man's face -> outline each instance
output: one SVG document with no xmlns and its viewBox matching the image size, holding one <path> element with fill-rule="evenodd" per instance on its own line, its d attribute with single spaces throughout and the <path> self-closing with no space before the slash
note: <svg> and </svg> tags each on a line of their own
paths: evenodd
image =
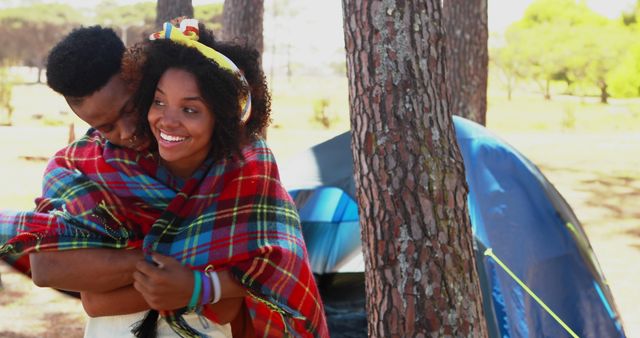
<svg viewBox="0 0 640 338">
<path fill-rule="evenodd" d="M 106 85 L 99 90 L 77 102 L 72 99 L 66 99 L 71 108 L 78 117 L 100 132 L 113 144 L 138 150 L 143 150 L 149 145 L 149 141 L 135 136 L 137 120 L 137 115 L 133 110 L 133 105 L 130 100 L 132 94 L 122 78 L 119 74 L 113 76 Z"/>
</svg>

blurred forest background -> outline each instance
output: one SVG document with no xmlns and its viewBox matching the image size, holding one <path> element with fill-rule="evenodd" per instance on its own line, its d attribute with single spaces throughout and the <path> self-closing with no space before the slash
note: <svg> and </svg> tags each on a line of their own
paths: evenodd
<svg viewBox="0 0 640 338">
<path fill-rule="evenodd" d="M 616 17 L 606 17 L 588 7 L 585 1 L 565 0 L 534 0 L 527 8 L 523 16 L 501 31 L 490 31 L 487 127 L 516 147 L 538 166 L 569 202 L 586 229 L 612 290 L 629 337 L 640 337 L 640 296 L 635 291 L 640 273 L 632 264 L 640 260 L 640 121 L 640 0 L 632 4 Z M 75 27 L 99 24 L 112 27 L 129 46 L 155 31 L 156 1 L 124 3 L 116 0 L 87 1 L 82 5 L 33 0 L 20 1 L 0 0 L 0 154 L 4 163 L 0 168 L 0 209 L 30 209 L 40 190 L 41 176 L 48 157 L 68 142 L 70 129 L 78 136 L 88 127 L 72 113 L 63 98 L 47 88 L 44 70 L 47 54 L 52 46 Z M 268 133 L 268 141 L 280 161 L 308 147 L 349 129 L 349 107 L 340 1 L 265 0 L 263 65 L 272 91 L 273 122 Z M 24 280 L 21 287 L 0 294 L 0 336 L 13 332 L 45 332 L 49 324 L 59 321 L 70 329 L 59 336 L 81 336 L 83 314 L 79 304 L 47 290 L 37 289 Z M 195 16 L 216 32 L 221 30 L 223 1 L 194 2 Z M 5 266 L 0 266 L 5 287 L 20 279 Z M 41 308 L 44 316 L 26 320 L 19 309 Z M 511 16 L 515 13 L 505 12 L 500 15 Z M 500 7 L 499 0 L 490 3 Z"/>
<path fill-rule="evenodd" d="M 499 103 L 491 97 L 503 97 L 510 101 L 516 96 L 540 95 L 546 102 L 558 98 L 574 97 L 581 103 L 591 102 L 594 98 L 605 104 L 613 100 L 640 97 L 640 48 L 639 29 L 640 1 L 615 18 L 608 18 L 589 8 L 585 1 L 563 0 L 538 0 L 532 2 L 521 19 L 510 24 L 505 31 L 490 32 L 490 105 Z M 32 122 L 48 125 L 65 124 L 74 119 L 64 104 L 56 111 L 24 107 L 24 115 L 19 97 L 31 94 L 24 86 L 35 87 L 45 82 L 44 68 L 48 50 L 75 26 L 97 24 L 112 27 L 128 46 L 144 38 L 155 29 L 155 1 L 126 3 L 113 0 L 101 0 L 93 7 L 75 7 L 69 4 L 38 0 L 17 1 L 1 0 L 0 5 L 0 114 L 0 125 L 23 125 Z M 314 19 L 308 13 L 323 14 L 316 11 L 322 7 L 333 7 L 333 13 L 340 13 L 339 3 L 308 8 L 310 1 L 273 0 L 265 3 L 265 35 L 264 66 L 275 96 L 282 95 L 289 97 L 287 85 L 299 81 L 303 84 L 313 78 L 323 77 L 336 80 L 319 87 L 316 82 L 307 83 L 315 87 L 305 100 L 303 110 L 296 113 L 298 117 L 312 115 L 304 121 L 297 118 L 276 119 L 275 128 L 290 122 L 299 127 L 302 121 L 305 127 L 348 128 L 348 104 L 346 98 L 345 61 L 340 17 L 324 22 L 321 16 Z M 195 16 L 216 32 L 221 30 L 223 2 L 194 5 Z M 561 127 L 568 129 L 576 127 L 577 106 L 561 105 Z M 317 27 L 307 35 L 305 28 L 324 25 L 326 36 L 319 36 Z M 639 109 L 631 99 L 628 107 L 636 116 Z M 631 126 L 625 120 L 619 121 L 620 126 Z M 329 8 L 320 12 L 330 13 Z M 329 39 L 333 40 L 332 44 L 325 43 Z M 296 95 L 304 94 L 302 89 Z"/>
<path fill-rule="evenodd" d="M 490 32 L 490 96 L 501 92 L 510 102 L 516 94 L 537 94 L 549 101 L 556 97 L 572 96 L 584 103 L 595 97 L 602 103 L 608 103 L 612 99 L 635 98 L 640 96 L 640 48 L 639 29 L 640 1 L 615 18 L 608 18 L 589 8 L 584 1 L 564 0 L 538 0 L 532 2 L 521 19 L 510 24 L 505 31 Z M 92 8 L 78 8 L 68 4 L 34 0 L 20 1 L 2 0 L 0 4 L 0 83 L 0 125 L 18 125 L 31 122 L 53 125 L 66 124 L 70 117 L 65 106 L 58 112 L 36 111 L 18 115 L 21 86 L 45 83 L 43 71 L 49 49 L 75 26 L 97 24 L 112 27 L 128 46 L 141 40 L 154 30 L 156 1 L 125 3 L 112 0 L 102 0 Z M 306 2 L 278 0 L 265 3 L 265 36 L 264 65 L 275 95 L 281 94 L 279 80 L 288 83 L 309 76 L 333 76 L 339 80 L 329 86 L 319 86 L 309 105 L 303 111 L 312 111 L 311 124 L 326 128 L 339 124 L 344 128 L 348 128 L 346 93 L 342 90 L 340 95 L 323 87 L 341 86 L 345 70 L 344 51 L 340 27 L 327 28 L 326 32 L 334 41 L 332 47 L 327 48 L 327 36 L 297 34 L 297 38 L 291 38 L 290 29 L 298 26 L 303 33 L 305 26 L 328 24 L 310 18 Z M 194 5 L 195 16 L 217 32 L 221 29 L 223 3 L 219 1 L 210 4 Z M 564 107 L 563 127 L 570 128 L 576 121 L 575 108 Z M 328 23 L 341 25 L 341 21 L 335 19 Z"/>
</svg>

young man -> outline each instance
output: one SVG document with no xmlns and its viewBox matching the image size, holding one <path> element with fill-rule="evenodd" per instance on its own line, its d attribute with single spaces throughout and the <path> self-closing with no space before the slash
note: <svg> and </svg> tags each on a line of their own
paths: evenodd
<svg viewBox="0 0 640 338">
<path fill-rule="evenodd" d="M 127 87 L 120 74 L 121 61 L 125 48 L 124 44 L 112 29 L 98 26 L 75 29 L 56 45 L 50 52 L 47 64 L 47 83 L 54 90 L 64 96 L 74 113 L 93 128 L 101 132 L 109 142 L 115 145 L 141 150 L 148 146 L 149 140 L 136 136 L 135 129 L 137 124 L 130 100 L 133 91 Z M 143 256 L 140 250 L 87 249 L 80 251 L 53 251 L 30 254 L 32 278 L 36 285 L 74 291 L 107 291 L 133 282 L 132 275 L 136 264 Z"/>
<path fill-rule="evenodd" d="M 135 134 L 135 128 L 137 124 L 130 100 L 132 93 L 131 89 L 127 87 L 120 74 L 122 56 L 126 47 L 112 29 L 95 26 L 75 30 L 58 43 L 50 52 L 47 64 L 47 83 L 54 90 L 64 96 L 74 113 L 93 128 L 99 130 L 112 144 L 137 149 L 142 149 L 148 146 L 148 140 L 139 139 Z"/>
</svg>

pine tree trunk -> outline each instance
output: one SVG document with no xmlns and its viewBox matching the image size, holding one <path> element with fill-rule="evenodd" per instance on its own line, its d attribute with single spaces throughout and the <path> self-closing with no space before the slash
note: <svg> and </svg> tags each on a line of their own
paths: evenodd
<svg viewBox="0 0 640 338">
<path fill-rule="evenodd" d="M 222 39 L 226 41 L 231 41 L 254 48 L 263 54 L 263 27 L 264 5 L 264 0 L 225 0 L 223 10 Z"/>
<path fill-rule="evenodd" d="M 606 82 L 604 81 L 600 81 L 599 85 L 600 91 L 600 103 L 604 104 L 608 104 L 609 93 L 608 92 L 608 86 Z"/>
<path fill-rule="evenodd" d="M 550 89 L 550 80 L 548 79 L 545 80 L 544 95 L 544 99 L 547 100 L 551 100 Z"/>
<path fill-rule="evenodd" d="M 488 61 L 488 29 L 487 0 L 443 0 L 443 17 L 447 34 L 447 82 L 450 92 L 450 101 L 453 114 L 461 116 L 483 125 L 486 125 Z"/>
<path fill-rule="evenodd" d="M 354 165 L 366 270 L 367 308 L 369 337 L 486 337 L 486 326 L 482 311 L 481 293 L 475 265 L 471 227 L 466 204 L 467 189 L 462 160 L 457 144 L 447 97 L 444 30 L 440 0 L 420 0 L 397 2 L 383 2 L 371 0 L 343 0 Z"/>
<path fill-rule="evenodd" d="M 194 14 L 191 0 L 158 0 L 156 8 L 156 27 L 160 28 L 164 23 L 173 19 L 177 17 L 182 16 L 193 17 Z"/>
</svg>

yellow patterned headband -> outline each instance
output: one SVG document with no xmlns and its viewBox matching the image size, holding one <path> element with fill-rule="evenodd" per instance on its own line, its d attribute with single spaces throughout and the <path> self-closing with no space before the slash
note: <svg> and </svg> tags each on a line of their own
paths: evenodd
<svg viewBox="0 0 640 338">
<path fill-rule="evenodd" d="M 168 39 L 186 46 L 196 48 L 203 55 L 217 63 L 221 68 L 226 69 L 236 74 L 247 88 L 247 96 L 242 99 L 241 103 L 242 109 L 241 120 L 244 124 L 248 119 L 251 113 L 251 95 L 248 83 L 240 70 L 231 60 L 221 53 L 210 47 L 198 42 L 199 36 L 198 19 L 182 19 L 177 27 L 173 26 L 170 22 L 165 22 L 162 31 L 151 34 L 149 40 L 164 39 Z"/>
</svg>

